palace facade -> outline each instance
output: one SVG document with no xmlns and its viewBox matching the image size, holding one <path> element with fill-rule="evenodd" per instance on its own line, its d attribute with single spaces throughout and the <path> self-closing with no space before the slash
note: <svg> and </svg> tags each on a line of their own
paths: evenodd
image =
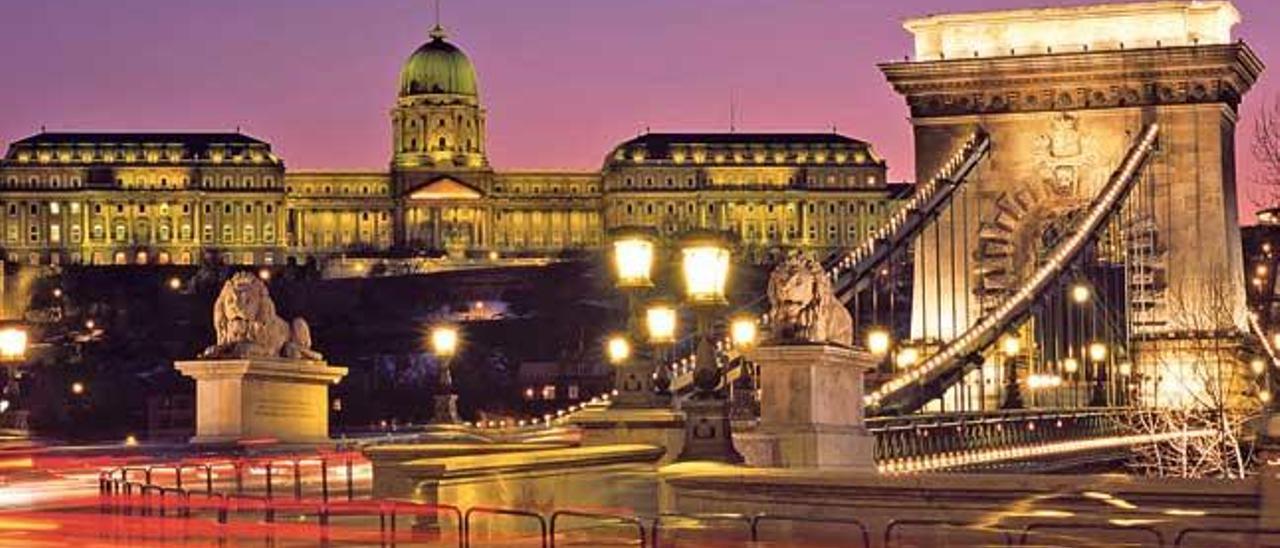
<svg viewBox="0 0 1280 548">
<path fill-rule="evenodd" d="M 546 256 L 602 246 L 611 228 L 645 225 L 670 238 L 695 227 L 732 231 L 748 253 L 786 247 L 820 249 L 850 246 L 861 239 L 910 187 L 886 183 L 886 165 L 868 143 L 834 133 L 648 133 L 619 144 L 606 155 L 601 171 L 495 171 L 486 154 L 486 117 L 473 64 L 438 26 L 404 64 L 390 118 L 393 143 L 389 172 L 288 171 L 266 142 L 238 133 L 39 133 L 12 143 L 0 164 L 0 243 L 6 260 L 30 264 L 192 264 L 215 257 L 236 264 L 270 264 L 340 255 L 447 254 L 454 256 Z"/>
</svg>

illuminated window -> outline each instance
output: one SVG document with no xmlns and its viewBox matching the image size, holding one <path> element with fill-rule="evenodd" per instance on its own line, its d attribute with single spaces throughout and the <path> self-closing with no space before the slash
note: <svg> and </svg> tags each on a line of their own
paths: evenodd
<svg viewBox="0 0 1280 548">
<path fill-rule="evenodd" d="M 232 226 L 228 224 L 223 226 L 222 237 L 223 242 L 231 242 L 234 238 L 234 230 Z"/>
<path fill-rule="evenodd" d="M 72 225 L 70 229 L 70 238 L 73 243 L 77 243 L 81 242 L 82 236 L 82 230 L 80 225 Z"/>
<path fill-rule="evenodd" d="M 115 234 L 115 241 L 123 241 L 126 239 L 127 231 L 125 225 L 117 225 L 114 230 Z"/>
<path fill-rule="evenodd" d="M 51 243 L 61 243 L 61 229 L 60 225 L 56 224 L 51 224 L 49 230 L 49 238 Z"/>
<path fill-rule="evenodd" d="M 556 400 L 556 385 L 545 385 L 542 389 L 541 393 L 542 399 L 547 400 Z"/>
</svg>

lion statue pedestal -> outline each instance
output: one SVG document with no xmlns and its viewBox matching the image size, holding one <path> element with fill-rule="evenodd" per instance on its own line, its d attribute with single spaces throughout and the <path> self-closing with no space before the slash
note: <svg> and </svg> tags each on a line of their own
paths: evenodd
<svg viewBox="0 0 1280 548">
<path fill-rule="evenodd" d="M 753 432 L 735 436 L 735 441 L 751 466 L 799 468 L 838 468 L 874 472 L 874 437 L 866 430 L 862 400 L 865 371 L 874 368 L 876 360 L 867 353 L 839 346 L 822 344 L 764 345 L 748 353 L 750 359 L 760 365 L 761 413 L 759 427 Z"/>
<path fill-rule="evenodd" d="M 329 387 L 347 375 L 347 368 L 328 365 L 311 346 L 309 326 L 300 318 L 287 322 L 277 315 L 264 282 L 252 274 L 238 273 L 225 283 L 214 307 L 215 344 L 203 351 L 200 359 L 175 363 L 176 370 L 196 381 L 196 434 L 191 443 L 231 443 L 246 439 L 273 440 L 283 443 L 323 443 L 328 441 Z"/>
<path fill-rule="evenodd" d="M 768 284 L 770 342 L 748 353 L 747 358 L 760 365 L 761 421 L 755 432 L 735 433 L 734 442 L 752 466 L 808 468 L 837 468 L 874 471 L 874 439 L 866 430 L 864 421 L 863 384 L 866 371 L 875 368 L 876 359 L 869 354 L 852 348 L 853 324 L 851 316 L 834 293 L 831 282 L 817 261 L 806 255 L 792 255 L 773 270 Z"/>
</svg>

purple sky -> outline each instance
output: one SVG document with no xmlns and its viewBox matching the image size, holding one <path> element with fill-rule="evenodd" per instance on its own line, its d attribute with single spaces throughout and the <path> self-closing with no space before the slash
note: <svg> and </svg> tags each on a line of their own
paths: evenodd
<svg viewBox="0 0 1280 548">
<path fill-rule="evenodd" d="M 497 168 L 597 169 L 610 146 L 648 127 L 655 131 L 727 129 L 730 93 L 739 97 L 739 131 L 828 131 L 834 123 L 842 133 L 871 141 L 889 161 L 894 179 L 913 179 L 907 110 L 874 65 L 910 53 L 911 42 L 900 21 L 930 12 L 1096 3 L 1072 0 L 444 0 L 443 19 L 452 36 L 478 66 L 482 98 L 489 111 L 490 158 Z M 0 3 L 0 51 L 5 52 L 0 90 L 0 141 L 10 142 L 40 129 L 229 130 L 240 124 L 247 133 L 270 140 L 292 169 L 349 168 L 384 169 L 389 157 L 388 113 L 402 60 L 424 40 L 433 18 L 431 0 L 235 0 L 203 1 L 145 0 L 5 0 Z M 1267 62 L 1280 47 L 1280 0 L 1235 0 L 1246 20 L 1236 30 Z M 1251 182 L 1254 170 L 1247 145 L 1256 111 L 1280 92 L 1275 76 L 1267 74 L 1246 101 L 1240 135 L 1240 181 Z M 1241 210 L 1250 213 L 1254 204 L 1245 196 Z"/>
</svg>

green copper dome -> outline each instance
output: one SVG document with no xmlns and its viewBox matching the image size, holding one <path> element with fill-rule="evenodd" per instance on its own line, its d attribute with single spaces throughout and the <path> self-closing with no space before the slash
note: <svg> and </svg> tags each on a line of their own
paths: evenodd
<svg viewBox="0 0 1280 548">
<path fill-rule="evenodd" d="M 402 97 L 421 94 L 452 94 L 477 96 L 477 79 L 475 69 L 468 57 L 457 47 L 446 41 L 444 30 L 437 26 L 431 33 L 431 40 L 417 49 L 404 64 L 401 72 L 399 94 Z"/>
</svg>

